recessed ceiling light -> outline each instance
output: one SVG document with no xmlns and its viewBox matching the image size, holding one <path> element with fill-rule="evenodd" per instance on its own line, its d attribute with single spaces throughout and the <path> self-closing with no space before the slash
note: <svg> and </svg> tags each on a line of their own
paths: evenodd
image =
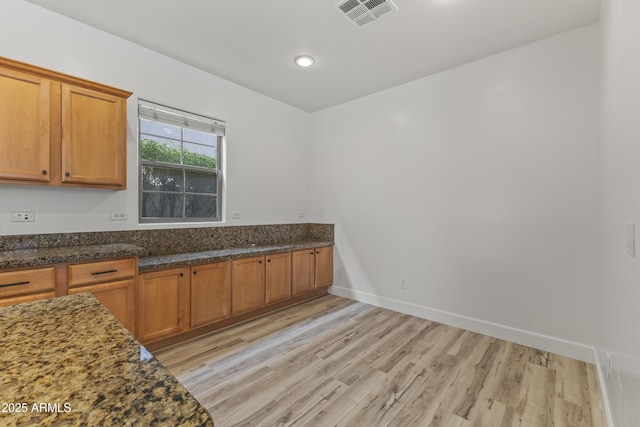
<svg viewBox="0 0 640 427">
<path fill-rule="evenodd" d="M 300 55 L 295 58 L 295 63 L 300 66 L 303 67 L 308 67 L 314 64 L 315 60 L 311 56 L 305 55 Z"/>
</svg>

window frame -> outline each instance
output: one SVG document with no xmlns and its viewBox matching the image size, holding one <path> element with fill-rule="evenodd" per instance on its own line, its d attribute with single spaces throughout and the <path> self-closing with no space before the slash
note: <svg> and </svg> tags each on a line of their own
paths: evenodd
<svg viewBox="0 0 640 427">
<path fill-rule="evenodd" d="M 184 223 L 207 223 L 223 221 L 223 182 L 224 178 L 223 163 L 223 146 L 225 139 L 224 132 L 226 124 L 222 121 L 143 99 L 138 99 L 137 119 L 138 179 L 138 220 L 140 224 L 161 223 L 175 224 Z M 141 141 L 142 133 L 141 119 L 150 120 L 149 116 L 141 114 L 141 109 L 143 104 L 148 108 L 152 106 L 167 111 L 176 116 L 181 116 L 186 121 L 193 120 L 213 123 L 217 131 L 209 133 L 216 136 L 216 165 L 215 169 L 205 167 L 142 159 L 142 146 Z M 209 193 L 195 193 L 186 191 L 186 172 L 202 173 L 214 176 L 216 181 L 216 193 L 210 197 L 215 197 L 215 216 L 209 217 L 185 217 L 186 199 L 189 195 L 205 196 Z M 169 194 L 182 195 L 182 217 L 143 217 L 143 197 L 144 193 Z M 145 166 L 181 171 L 183 179 L 182 191 L 143 190 L 143 170 Z M 184 161 L 183 154 L 185 142 L 191 144 L 206 145 L 184 140 L 184 129 L 191 129 L 204 131 L 200 128 L 192 127 L 169 121 L 155 120 L 157 122 L 181 128 L 180 142 L 181 150 L 181 161 Z M 165 136 L 150 134 L 155 137 L 176 140 Z"/>
</svg>

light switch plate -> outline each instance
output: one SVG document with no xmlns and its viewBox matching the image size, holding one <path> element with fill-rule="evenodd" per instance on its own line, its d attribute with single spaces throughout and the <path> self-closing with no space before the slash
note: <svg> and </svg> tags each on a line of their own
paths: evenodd
<svg viewBox="0 0 640 427">
<path fill-rule="evenodd" d="M 635 224 L 633 223 L 628 223 L 627 226 L 627 253 L 631 256 L 635 256 Z"/>
</svg>

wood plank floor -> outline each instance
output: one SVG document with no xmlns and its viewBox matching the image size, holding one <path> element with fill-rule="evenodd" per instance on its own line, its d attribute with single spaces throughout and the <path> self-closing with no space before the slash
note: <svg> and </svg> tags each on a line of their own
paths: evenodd
<svg viewBox="0 0 640 427">
<path fill-rule="evenodd" d="M 157 351 L 155 355 L 210 412 L 217 427 L 234 426 L 381 426 L 505 427 L 521 426 L 542 427 L 602 427 L 606 426 L 596 371 L 593 365 L 445 325 L 333 296 L 326 296 L 217 333 L 204 336 Z"/>
</svg>

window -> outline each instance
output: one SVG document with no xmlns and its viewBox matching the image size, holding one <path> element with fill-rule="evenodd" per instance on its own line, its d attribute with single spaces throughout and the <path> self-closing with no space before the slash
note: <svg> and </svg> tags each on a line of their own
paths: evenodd
<svg viewBox="0 0 640 427">
<path fill-rule="evenodd" d="M 140 200 L 139 209 L 141 222 L 177 222 L 200 221 L 221 221 L 221 190 L 222 186 L 221 149 L 225 128 L 225 122 L 141 100 L 139 100 L 138 108 L 139 120 L 139 170 Z"/>
</svg>

